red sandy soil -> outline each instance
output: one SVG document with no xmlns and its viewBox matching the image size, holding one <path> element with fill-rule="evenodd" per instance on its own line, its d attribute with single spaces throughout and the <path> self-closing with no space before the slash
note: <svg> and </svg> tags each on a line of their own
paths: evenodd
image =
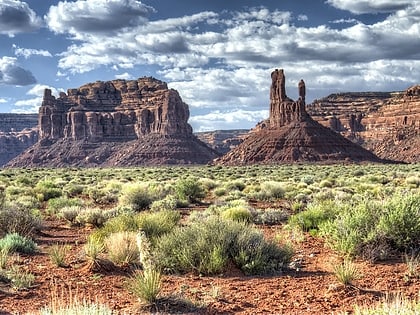
<svg viewBox="0 0 420 315">
<path fill-rule="evenodd" d="M 41 251 L 33 255 L 20 255 L 19 259 L 13 258 L 11 262 L 34 274 L 36 278 L 33 287 L 16 292 L 0 281 L 0 314 L 37 314 L 40 309 L 51 305 L 52 301 L 83 300 L 98 302 L 105 304 L 117 314 L 192 314 L 335 314 L 352 313 L 354 305 L 372 304 L 383 299 L 387 294 L 400 293 L 409 298 L 419 298 L 420 288 L 420 279 L 408 279 L 407 274 L 407 267 L 403 259 L 399 257 L 383 262 L 373 264 L 362 260 L 355 261 L 363 276 L 346 287 L 338 282 L 332 271 L 334 265 L 340 262 L 340 256 L 327 247 L 321 239 L 305 235 L 304 240 L 294 241 L 295 255 L 292 259 L 300 263 L 299 269 L 288 269 L 280 276 L 246 276 L 239 270 L 232 267 L 224 274 L 216 276 L 200 276 L 195 274 L 179 275 L 165 275 L 160 299 L 156 305 L 144 306 L 127 290 L 126 283 L 132 271 L 129 267 L 116 267 L 96 273 L 90 269 L 83 257 L 82 248 L 91 229 L 69 227 L 62 221 L 53 219 L 45 221 L 42 231 L 34 237 Z M 48 246 L 59 243 L 72 245 L 67 259 L 68 267 L 57 267 L 51 261 L 48 255 Z M 281 230 L 281 226 L 263 227 L 267 237 L 271 237 Z"/>
</svg>

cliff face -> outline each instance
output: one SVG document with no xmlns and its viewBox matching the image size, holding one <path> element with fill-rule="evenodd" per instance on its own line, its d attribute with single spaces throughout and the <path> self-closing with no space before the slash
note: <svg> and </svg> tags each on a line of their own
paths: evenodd
<svg viewBox="0 0 420 315">
<path fill-rule="evenodd" d="M 18 155 L 26 149 L 38 141 L 38 135 L 36 127 L 38 118 L 36 114 L 20 114 L 0 113 L 0 167 Z"/>
<path fill-rule="evenodd" d="M 242 143 L 215 162 L 219 164 L 233 165 L 262 163 L 267 164 L 289 162 L 320 162 L 324 163 L 342 161 L 354 162 L 371 161 L 381 161 L 375 155 L 313 120 L 305 110 L 305 84 L 302 79 L 298 86 L 299 98 L 296 102 L 286 96 L 284 71 L 276 69 L 271 75 L 272 81 L 270 92 L 270 118 L 258 124 L 249 134 Z"/>
<path fill-rule="evenodd" d="M 70 89 L 65 93 L 61 93 L 57 98 L 52 95 L 50 90 L 46 89 L 38 118 L 39 143 L 8 164 L 10 166 L 90 166 L 184 164 L 198 163 L 203 165 L 216 157 L 216 153 L 193 135 L 191 126 L 188 124 L 189 112 L 188 106 L 183 102 L 177 91 L 167 88 L 166 83 L 150 77 L 144 77 L 133 81 L 119 80 L 105 82 L 99 81 L 84 85 L 77 89 Z"/>
<path fill-rule="evenodd" d="M 307 107 L 308 112 L 315 120 L 370 150 L 382 158 L 408 162 L 420 162 L 420 86 L 416 85 L 402 92 L 380 93 L 371 92 L 361 93 L 349 93 L 333 94 L 325 98 L 315 101 Z"/>
<path fill-rule="evenodd" d="M 193 132 L 191 126 L 187 123 L 189 116 L 189 110 L 187 105 L 183 103 L 177 91 L 168 88 L 165 82 L 150 78 L 141 78 L 135 81 L 118 80 L 106 82 L 99 81 L 82 86 L 78 89 L 69 89 L 67 94 L 63 93 L 57 98 L 51 95 L 51 91 L 47 89 L 44 94 L 43 102 L 39 112 L 39 131 L 41 140 L 46 139 L 53 140 L 64 138 L 75 140 L 86 139 L 92 141 L 124 141 L 136 139 L 151 133 L 163 135 L 189 135 Z"/>
</svg>

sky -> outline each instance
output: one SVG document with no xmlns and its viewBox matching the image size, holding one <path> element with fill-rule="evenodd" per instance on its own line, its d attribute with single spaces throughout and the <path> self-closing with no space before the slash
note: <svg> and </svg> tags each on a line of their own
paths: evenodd
<svg viewBox="0 0 420 315">
<path fill-rule="evenodd" d="M 145 76 L 152 76 L 168 83 L 168 87 L 176 89 L 190 110 L 189 122 L 195 131 L 252 128 L 261 120 L 268 118 L 270 75 L 275 68 L 285 69 L 287 95 L 295 100 L 298 96 L 297 85 L 301 78 L 305 81 L 307 103 L 332 93 L 362 91 L 400 91 L 420 82 L 420 0 L 163 0 L 87 0 L 65 1 L 41 0 L 0 0 L 0 112 L 36 113 L 41 104 L 44 88 L 50 88 L 57 97 L 59 92 L 91 82 L 118 79 L 135 79 Z"/>
</svg>

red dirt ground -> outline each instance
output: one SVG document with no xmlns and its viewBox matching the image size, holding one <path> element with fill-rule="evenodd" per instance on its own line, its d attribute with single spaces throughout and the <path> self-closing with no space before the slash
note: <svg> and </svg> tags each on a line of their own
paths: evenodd
<svg viewBox="0 0 420 315">
<path fill-rule="evenodd" d="M 34 286 L 26 290 L 12 291 L 9 286 L 0 282 L 0 314 L 35 314 L 44 307 L 51 305 L 52 301 L 75 299 L 99 302 L 105 304 L 117 314 L 146 314 L 150 312 L 157 314 L 339 314 L 345 312 L 351 313 L 355 304 L 361 305 L 374 303 L 390 293 L 400 293 L 409 298 L 418 298 L 420 291 L 420 280 L 407 278 L 407 266 L 401 258 L 373 264 L 361 260 L 355 261 L 363 277 L 353 282 L 353 286 L 346 287 L 338 282 L 332 272 L 333 266 L 340 261 L 340 257 L 326 246 L 321 239 L 305 235 L 304 240 L 294 241 L 295 255 L 293 259 L 300 262 L 300 269 L 287 269 L 283 275 L 266 277 L 246 276 L 239 270 L 232 268 L 226 273 L 218 276 L 204 277 L 195 274 L 179 275 L 168 275 L 163 277 L 163 288 L 159 302 L 153 306 L 142 306 L 136 298 L 127 291 L 125 283 L 130 275 L 130 268 L 115 268 L 111 271 L 95 273 L 90 270 L 83 258 L 82 247 L 91 228 L 70 228 L 62 221 L 54 219 L 46 221 L 44 227 L 39 235 L 35 236 L 35 240 L 40 247 L 40 253 L 33 255 L 21 255 L 19 259 L 12 262 L 33 273 L 36 277 Z M 55 243 L 72 245 L 67 259 L 68 268 L 57 267 L 51 262 L 47 252 L 47 247 Z M 271 237 L 281 230 L 281 226 L 264 228 L 267 237 Z"/>
</svg>

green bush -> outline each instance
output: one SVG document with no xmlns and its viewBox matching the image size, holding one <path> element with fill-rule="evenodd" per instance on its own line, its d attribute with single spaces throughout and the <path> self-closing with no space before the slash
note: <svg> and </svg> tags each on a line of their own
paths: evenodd
<svg viewBox="0 0 420 315">
<path fill-rule="evenodd" d="M 9 233 L 4 236 L 4 237 L 0 239 L 0 250 L 6 249 L 10 252 L 17 252 L 29 254 L 34 253 L 36 250 L 37 246 L 33 240 L 29 238 L 22 236 L 17 233 Z"/>
<path fill-rule="evenodd" d="M 153 197 L 148 184 L 130 184 L 123 187 L 121 195 L 119 199 L 119 204 L 131 207 L 134 211 L 138 211 L 148 209 L 153 201 Z"/>
<path fill-rule="evenodd" d="M 75 198 L 59 197 L 57 198 L 53 198 L 48 200 L 47 205 L 47 212 L 51 214 L 55 214 L 61 210 L 62 208 L 76 206 L 82 206 L 82 200 Z"/>
<path fill-rule="evenodd" d="M 277 225 L 287 220 L 289 216 L 284 210 L 280 209 L 276 209 L 268 208 L 269 209 L 259 210 L 257 211 L 253 221 L 255 224 L 272 225 Z"/>
<path fill-rule="evenodd" d="M 102 241 L 108 236 L 113 233 L 128 231 L 137 231 L 142 230 L 146 233 L 147 237 L 152 240 L 157 237 L 172 230 L 178 223 L 181 217 L 179 213 L 171 210 L 166 211 L 150 212 L 144 212 L 133 214 L 123 214 L 108 220 L 103 227 L 93 232 L 92 236 L 97 239 Z"/>
<path fill-rule="evenodd" d="M 41 219 L 30 210 L 13 205 L 7 205 L 0 209 L 0 236 L 1 236 L 7 233 L 17 233 L 24 236 L 28 236 L 40 228 L 41 224 Z"/>
<path fill-rule="evenodd" d="M 338 204 L 330 200 L 326 200 L 324 201 L 316 201 L 308 204 L 306 209 L 303 211 L 291 216 L 288 221 L 288 224 L 293 227 L 298 227 L 304 231 L 318 230 L 321 224 L 333 218 L 338 211 Z"/>
<path fill-rule="evenodd" d="M 378 221 L 377 229 L 381 232 L 394 244 L 397 249 L 404 250 L 418 247 L 420 243 L 420 194 L 415 195 L 396 195 L 387 203 L 385 205 L 380 214 L 379 223 Z"/>
<path fill-rule="evenodd" d="M 189 178 L 187 179 L 183 179 L 178 181 L 175 186 L 175 191 L 177 195 L 180 200 L 185 200 L 190 203 L 195 203 L 201 201 L 205 196 L 205 191 L 202 185 L 197 179 Z"/>
<path fill-rule="evenodd" d="M 114 263 L 118 265 L 122 265 L 131 264 L 135 263 L 139 261 L 139 250 L 137 246 L 136 236 L 136 232 L 129 232 L 125 231 L 123 232 L 118 232 L 110 234 L 105 240 L 105 245 L 110 260 Z"/>
<path fill-rule="evenodd" d="M 239 206 L 234 206 L 226 209 L 221 213 L 221 217 L 225 219 L 228 219 L 240 222 L 249 222 L 251 221 L 253 216 L 251 212 L 248 208 Z"/>
<path fill-rule="evenodd" d="M 99 208 L 82 208 L 74 220 L 77 223 L 81 225 L 90 225 L 92 226 L 99 227 L 103 226 L 108 219 L 108 217 L 107 213 L 103 210 Z"/>
<path fill-rule="evenodd" d="M 62 189 L 58 187 L 57 186 L 56 184 L 49 180 L 42 180 L 37 183 L 35 187 L 35 191 L 37 192 L 40 201 L 48 201 L 49 199 L 56 198 L 60 197 L 62 194 Z"/>
<path fill-rule="evenodd" d="M 177 206 L 177 200 L 175 196 L 171 195 L 167 195 L 165 198 L 158 200 L 153 201 L 150 207 L 150 210 L 154 212 L 165 210 L 175 210 Z"/>
<path fill-rule="evenodd" d="M 263 235 L 246 224 L 229 220 L 224 220 L 216 216 L 212 216 L 200 222 L 195 222 L 183 227 L 177 227 L 171 232 L 160 237 L 156 243 L 156 259 L 162 269 L 171 272 L 188 272 L 192 271 L 202 274 L 216 274 L 224 271 L 229 261 L 233 262 L 246 273 L 257 274 L 276 272 L 280 271 L 283 266 L 291 257 L 290 250 L 280 247 L 264 240 Z"/>
</svg>

